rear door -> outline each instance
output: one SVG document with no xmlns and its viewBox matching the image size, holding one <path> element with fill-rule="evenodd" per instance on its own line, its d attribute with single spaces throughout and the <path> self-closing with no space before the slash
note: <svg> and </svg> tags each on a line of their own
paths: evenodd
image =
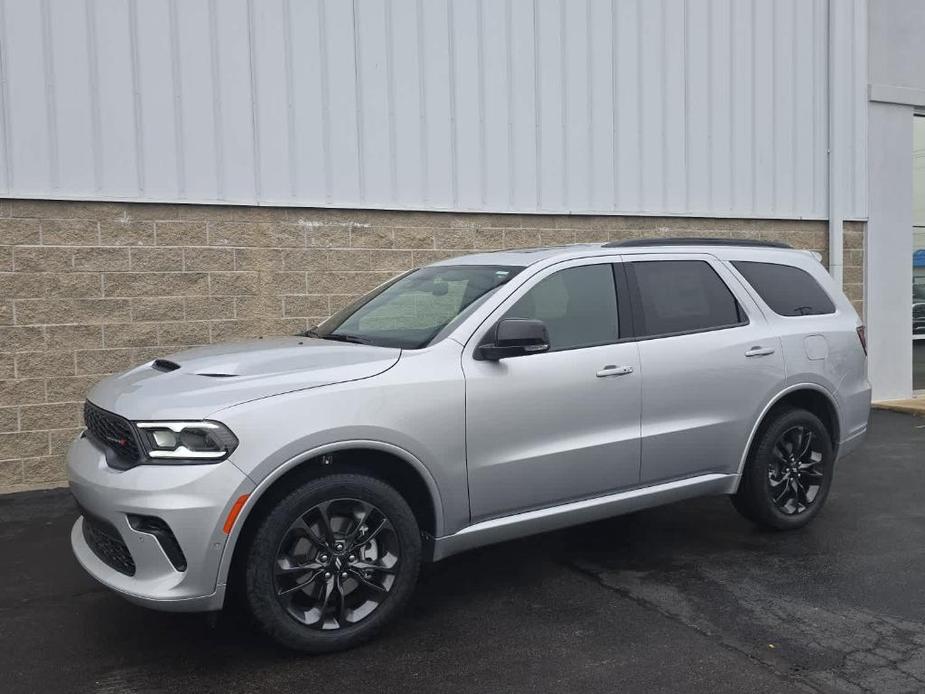
<svg viewBox="0 0 925 694">
<path fill-rule="evenodd" d="M 786 378 L 780 342 L 758 307 L 726 265 L 707 254 L 651 254 L 625 257 L 642 373 L 641 478 L 644 485 L 707 473 L 736 473 L 750 431 L 763 406 Z"/>
</svg>

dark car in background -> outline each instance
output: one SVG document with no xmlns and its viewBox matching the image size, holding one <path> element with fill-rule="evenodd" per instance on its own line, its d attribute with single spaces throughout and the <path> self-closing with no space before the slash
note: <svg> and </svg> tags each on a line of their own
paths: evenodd
<svg viewBox="0 0 925 694">
<path fill-rule="evenodd" d="M 912 313 L 913 331 L 913 335 L 925 335 L 925 301 L 913 303 Z"/>
</svg>

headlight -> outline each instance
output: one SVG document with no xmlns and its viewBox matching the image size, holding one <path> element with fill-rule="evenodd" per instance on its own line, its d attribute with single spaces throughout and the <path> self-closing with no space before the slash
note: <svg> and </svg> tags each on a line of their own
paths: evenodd
<svg viewBox="0 0 925 694">
<path fill-rule="evenodd" d="M 140 433 L 148 457 L 153 460 L 167 463 L 172 461 L 217 462 L 228 457 L 238 445 L 238 440 L 228 428 L 218 422 L 206 421 L 154 421 L 135 423 Z"/>
</svg>

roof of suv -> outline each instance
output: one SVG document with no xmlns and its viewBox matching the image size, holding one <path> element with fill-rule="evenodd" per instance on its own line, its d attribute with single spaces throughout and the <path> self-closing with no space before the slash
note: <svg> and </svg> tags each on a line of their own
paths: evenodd
<svg viewBox="0 0 925 694">
<path fill-rule="evenodd" d="M 803 255 L 811 254 L 810 251 L 796 250 L 786 244 L 778 242 L 723 238 L 659 238 L 655 239 L 635 239 L 624 241 L 604 243 L 588 243 L 546 247 L 512 249 L 464 255 L 440 261 L 433 265 L 491 265 L 524 267 L 553 258 L 561 260 L 598 255 L 627 254 L 686 251 L 717 254 L 720 250 L 755 251 L 761 254 L 768 251 L 785 252 Z"/>
</svg>

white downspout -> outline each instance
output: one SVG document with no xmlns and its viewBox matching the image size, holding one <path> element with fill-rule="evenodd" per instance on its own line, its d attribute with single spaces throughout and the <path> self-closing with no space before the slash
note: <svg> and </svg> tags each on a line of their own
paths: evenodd
<svg viewBox="0 0 925 694">
<path fill-rule="evenodd" d="M 843 217 L 839 197 L 837 170 L 837 141 L 836 134 L 837 120 L 835 75 L 837 56 L 835 34 L 835 21 L 832 0 L 828 0 L 827 7 L 828 32 L 827 41 L 828 46 L 827 69 L 828 127 L 828 246 L 829 271 L 839 288 L 843 288 Z"/>
</svg>

